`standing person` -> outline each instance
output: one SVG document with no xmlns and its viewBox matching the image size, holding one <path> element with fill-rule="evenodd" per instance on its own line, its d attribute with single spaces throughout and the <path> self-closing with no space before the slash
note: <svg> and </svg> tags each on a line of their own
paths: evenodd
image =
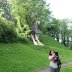
<svg viewBox="0 0 72 72">
<path fill-rule="evenodd" d="M 57 62 L 55 62 L 57 58 L 56 59 L 54 50 L 52 50 L 49 52 L 49 56 L 50 66 L 50 72 L 60 72 L 60 68 L 58 68 Z"/>
</svg>

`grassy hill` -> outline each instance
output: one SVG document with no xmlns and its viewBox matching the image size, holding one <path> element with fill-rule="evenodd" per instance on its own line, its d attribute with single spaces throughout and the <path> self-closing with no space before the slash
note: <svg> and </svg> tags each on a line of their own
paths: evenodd
<svg viewBox="0 0 72 72">
<path fill-rule="evenodd" d="M 55 49 L 53 50 L 58 51 L 62 59 L 62 63 L 72 61 L 72 54 L 71 56 L 72 51 L 65 47 L 64 46 L 53 39 L 52 38 L 45 35 L 41 35 L 40 38 L 40 40 L 46 45 L 44 46 L 36 46 L 32 44 L 24 44 L 26 45 L 22 44 L 0 44 L 0 72 L 35 72 L 37 69 L 47 67 L 49 66 L 48 55 L 50 48 Z"/>
</svg>

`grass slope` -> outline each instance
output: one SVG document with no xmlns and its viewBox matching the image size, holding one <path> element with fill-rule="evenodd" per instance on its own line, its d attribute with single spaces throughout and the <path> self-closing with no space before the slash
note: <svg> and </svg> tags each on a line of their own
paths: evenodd
<svg viewBox="0 0 72 72">
<path fill-rule="evenodd" d="M 67 62 L 72 61 L 72 54 L 71 56 L 72 51 L 71 51 L 65 47 L 61 44 L 60 44 L 56 41 L 54 40 L 50 37 L 43 35 L 41 35 L 40 40 L 47 46 L 36 46 L 32 44 L 26 44 L 28 45 L 20 44 L 0 44 L 0 72 L 34 72 L 37 70 L 35 69 L 41 68 L 48 67 L 49 64 L 48 57 L 49 48 L 53 48 L 54 50 L 59 51 L 59 52 L 61 56 L 63 64 L 65 62 Z"/>
</svg>

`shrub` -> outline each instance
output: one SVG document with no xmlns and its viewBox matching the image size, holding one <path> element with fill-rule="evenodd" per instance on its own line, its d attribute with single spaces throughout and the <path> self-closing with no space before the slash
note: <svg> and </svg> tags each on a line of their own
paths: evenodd
<svg viewBox="0 0 72 72">
<path fill-rule="evenodd" d="M 15 28 L 15 24 L 14 23 L 3 18 L 0 18 L 0 42 L 7 43 L 15 42 L 17 37 L 17 34 Z"/>
<path fill-rule="evenodd" d="M 20 37 L 22 36 L 18 37 L 17 42 L 24 43 L 29 43 L 29 39 L 24 37 Z"/>
</svg>

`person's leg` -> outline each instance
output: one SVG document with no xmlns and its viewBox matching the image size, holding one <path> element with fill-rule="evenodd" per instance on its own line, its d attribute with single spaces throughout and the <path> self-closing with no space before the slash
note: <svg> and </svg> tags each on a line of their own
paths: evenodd
<svg viewBox="0 0 72 72">
<path fill-rule="evenodd" d="M 55 68 L 54 70 L 51 66 L 50 68 L 50 72 L 55 72 Z"/>
</svg>

